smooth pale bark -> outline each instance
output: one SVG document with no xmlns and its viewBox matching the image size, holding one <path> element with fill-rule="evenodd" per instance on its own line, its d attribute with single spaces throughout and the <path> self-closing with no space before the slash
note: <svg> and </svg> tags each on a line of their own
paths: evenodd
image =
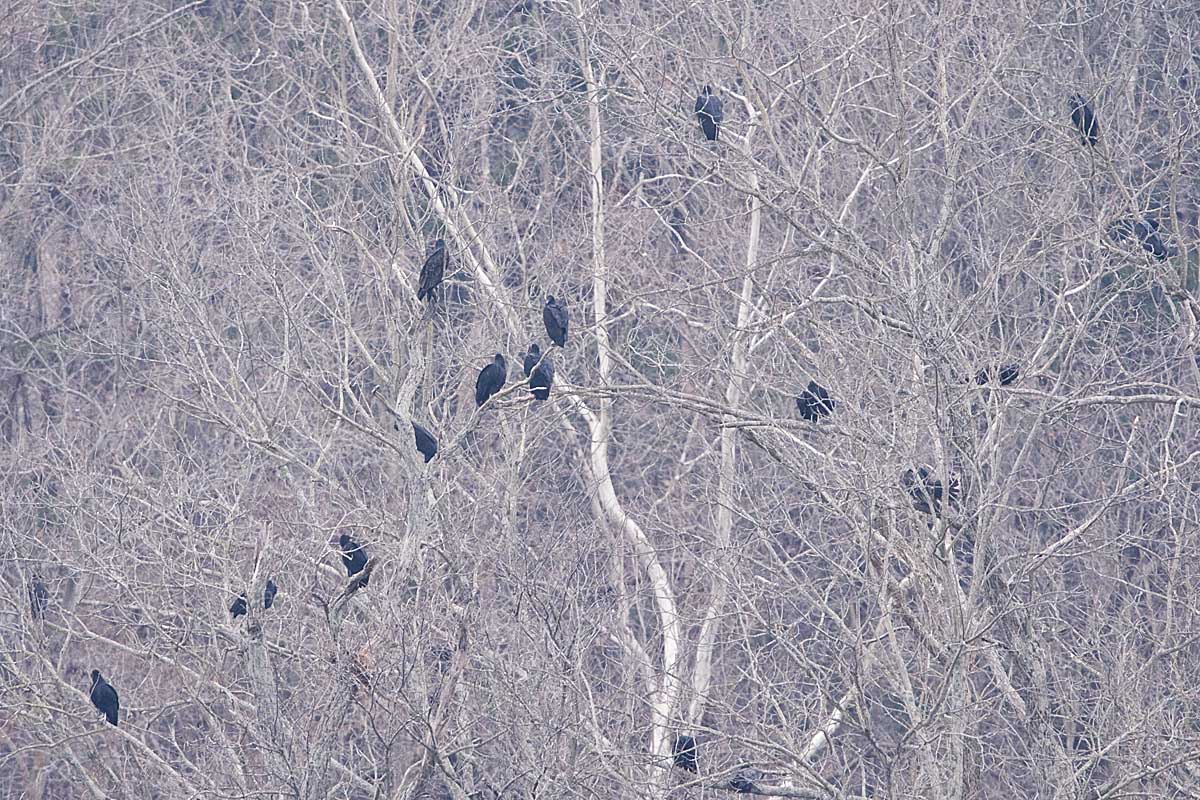
<svg viewBox="0 0 1200 800">
<path fill-rule="evenodd" d="M 729 591 L 731 535 L 735 494 L 738 429 L 731 424 L 736 420 L 731 414 L 723 414 L 720 438 L 720 461 L 718 481 L 716 527 L 713 544 L 714 559 L 716 566 L 710 600 L 706 610 L 696 646 L 695 664 L 692 673 L 692 701 L 687 718 L 688 725 L 697 725 L 702 717 L 712 681 L 712 666 L 716 641 Z M 758 260 L 762 217 L 762 207 L 757 170 L 751 165 L 748 174 L 750 217 L 744 275 L 736 312 L 737 325 L 733 332 L 729 369 L 729 379 L 725 393 L 726 407 L 732 412 L 739 410 L 745 390 L 747 353 L 748 324 L 753 308 L 753 273 Z M 749 100 L 743 100 L 750 121 L 742 146 L 747 164 L 753 165 L 752 140 L 757 124 L 758 114 Z"/>
<path fill-rule="evenodd" d="M 669 719 L 679 693 L 678 661 L 681 627 L 669 578 L 644 530 L 627 513 L 618 498 L 609 473 L 608 446 L 611 424 L 609 399 L 602 399 L 598 417 L 574 391 L 565 377 L 556 377 L 557 392 L 567 398 L 588 428 L 591 446 L 590 459 L 595 495 L 608 521 L 622 533 L 650 582 L 662 630 L 662 661 L 658 689 L 651 701 L 652 721 L 651 751 L 661 762 L 669 753 Z M 343 0 L 334 0 L 357 63 L 396 151 L 407 154 L 408 163 L 420 178 L 433 207 L 453 237 L 466 244 L 473 244 L 480 254 L 478 259 L 468 246 L 463 249 L 481 286 L 494 300 L 511 334 L 518 339 L 521 329 L 502 290 L 490 276 L 497 271 L 495 263 L 460 203 L 448 209 L 438 196 L 438 188 L 417 153 L 417 148 L 387 103 L 376 76 L 361 47 L 352 19 Z M 593 209 L 593 310 L 602 384 L 609 382 L 612 360 L 607 338 L 606 302 L 607 276 L 603 252 L 603 194 L 599 107 L 596 81 L 583 44 L 582 60 L 589 93 L 590 145 Z M 582 7 L 576 2 L 576 13 L 582 27 Z M 656 770 L 664 780 L 666 770 Z"/>
<path fill-rule="evenodd" d="M 591 424 L 591 463 L 599 501 L 611 523 L 617 526 L 632 547 L 651 585 L 663 638 L 661 667 L 657 689 L 651 699 L 651 749 L 656 767 L 667 767 L 670 754 L 670 721 L 679 693 L 679 651 L 682 629 L 670 580 L 645 532 L 622 508 L 609 475 L 608 446 L 611 423 L 611 397 L 603 396 L 600 401 L 600 418 Z M 600 108 L 600 91 L 590 59 L 581 3 L 575 0 L 574 7 L 579 27 L 580 61 L 588 93 L 590 187 L 592 206 L 593 317 L 602 386 L 610 383 L 612 363 L 608 337 L 607 300 L 607 267 L 604 248 L 604 195 Z M 667 769 L 654 769 L 651 782 L 653 796 L 666 793 Z M 588 417 L 581 399 L 573 398 L 577 408 Z"/>
</svg>

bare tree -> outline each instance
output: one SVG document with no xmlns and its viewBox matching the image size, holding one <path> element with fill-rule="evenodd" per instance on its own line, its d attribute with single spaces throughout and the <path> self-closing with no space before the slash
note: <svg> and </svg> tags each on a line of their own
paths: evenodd
<svg viewBox="0 0 1200 800">
<path fill-rule="evenodd" d="M 199 0 L 179 4 L 17 3 L 0 24 L 0 260 L 8 274 L 0 316 L 3 574 L 0 793 L 7 797 L 547 798 L 552 797 L 1193 797 L 1200 793 L 1197 674 L 1200 379 L 1196 175 L 1200 153 L 1200 23 L 1186 3 L 1040 6 L 600 3 Z M 531 342 L 555 365 L 549 400 L 536 402 L 518 365 Z M 566 346 L 550 347 L 540 316 L 547 295 L 564 299 L 572 317 Z M 477 409 L 473 381 L 496 352 L 509 360 L 506 387 Z M 90 670 L 100 669 L 121 696 L 116 728 L 89 703 Z M 418 301 L 418 272 L 437 238 L 450 258 L 443 285 Z M 704 137 L 692 110 L 704 84 L 723 100 L 718 140 Z M 794 403 L 811 380 L 830 391 L 829 414 L 805 420 Z M 1075 94 L 1094 108 L 1100 134 L 1090 147 L 1070 121 Z M 338 539 L 345 533 L 365 549 L 366 569 L 349 576 Z M 414 421 L 438 439 L 428 464 L 414 446 Z"/>
</svg>

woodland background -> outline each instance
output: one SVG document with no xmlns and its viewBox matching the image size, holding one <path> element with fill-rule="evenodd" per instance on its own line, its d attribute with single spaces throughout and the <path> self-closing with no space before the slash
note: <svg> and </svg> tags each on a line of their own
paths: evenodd
<svg viewBox="0 0 1200 800">
<path fill-rule="evenodd" d="M 820 798 L 1179 798 L 1200 796 L 1200 486 L 1196 180 L 1200 159 L 1200 17 L 1193 2 L 670 2 L 666 0 L 218 0 L 113 2 L 5 0 L 0 34 L 0 796 L 36 798 L 719 798 L 744 762 L 765 796 Z M 502 351 L 514 381 L 547 293 L 567 299 L 574 321 L 551 400 L 535 406 L 519 385 L 477 414 L 471 395 L 477 370 Z M 898 485 L 901 472 L 920 463 L 961 478 L 962 502 L 938 518 L 918 513 Z M 429 240 L 445 237 L 454 263 L 434 312 L 415 302 L 416 277 Z M 1153 216 L 1178 254 L 1162 262 L 1105 234 L 1115 219 Z M 347 576 L 328 540 L 348 530 L 379 560 L 368 588 L 342 598 Z M 716 144 L 702 140 L 691 105 L 705 82 L 724 98 L 726 122 Z M 108 727 L 88 701 L 89 671 L 98 667 L 121 693 L 121 726 Z M 811 378 L 832 390 L 836 413 L 814 425 L 798 418 L 793 399 Z M 1090 98 L 1102 128 L 1094 151 L 1069 126 L 1067 94 Z M 406 427 L 412 417 L 435 432 L 443 451 L 425 466 Z M 976 369 L 1010 361 L 1022 369 L 1012 387 L 976 386 Z M 699 741 L 698 774 L 669 765 L 676 733 Z M 27 587 L 37 573 L 50 589 L 46 612 L 33 614 Z M 250 615 L 233 622 L 227 608 L 241 590 L 252 598 Z M 281 586 L 271 611 L 255 603 L 268 576 Z"/>
</svg>

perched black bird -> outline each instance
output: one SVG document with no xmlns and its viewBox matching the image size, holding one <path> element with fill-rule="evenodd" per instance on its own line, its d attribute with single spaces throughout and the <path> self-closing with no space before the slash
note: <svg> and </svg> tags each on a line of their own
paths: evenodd
<svg viewBox="0 0 1200 800">
<path fill-rule="evenodd" d="M 761 771 L 748 764 L 743 763 L 737 770 L 729 782 L 729 787 L 739 793 L 754 793 L 758 791 L 756 781 L 761 780 L 762 776 Z"/>
<path fill-rule="evenodd" d="M 806 389 L 796 399 L 797 408 L 802 418 L 811 422 L 816 422 L 821 417 L 830 415 L 836 406 L 836 401 L 832 399 L 827 389 L 819 385 L 814 381 L 810 381 Z"/>
<path fill-rule="evenodd" d="M 29 592 L 32 617 L 40 618 L 47 608 L 48 604 L 49 592 L 41 576 L 35 573 L 31 579 L 29 587 Z"/>
<path fill-rule="evenodd" d="M 718 97 L 712 94 L 711 86 L 705 85 L 696 100 L 695 107 L 695 113 L 705 137 L 710 141 L 718 140 L 720 125 L 723 120 L 722 100 Z"/>
<path fill-rule="evenodd" d="M 951 476 L 948 492 L 944 487 L 942 481 L 935 476 L 931 468 L 921 465 L 915 472 L 911 469 L 905 471 L 901 477 L 901 485 L 912 498 L 914 509 L 925 514 L 940 513 L 944 496 L 953 505 L 958 503 L 960 488 L 957 477 Z"/>
<path fill-rule="evenodd" d="M 551 341 L 560 347 L 565 347 L 569 326 L 569 312 L 565 304 L 558 300 L 553 296 L 548 296 L 543 309 L 543 320 L 546 331 Z"/>
<path fill-rule="evenodd" d="M 91 674 L 92 682 L 90 693 L 90 700 L 96 708 L 105 714 L 108 722 L 114 726 L 118 726 L 119 697 L 114 687 L 104 679 L 99 670 L 92 670 Z"/>
<path fill-rule="evenodd" d="M 1156 220 L 1148 218 L 1143 221 L 1130 218 L 1117 221 L 1109 229 L 1110 237 L 1116 241 L 1122 241 L 1133 237 L 1143 249 L 1150 253 L 1159 261 L 1165 260 L 1171 253 L 1164 243 L 1158 232 L 1159 226 Z"/>
<path fill-rule="evenodd" d="M 1082 143 L 1093 147 L 1097 144 L 1100 129 L 1091 105 L 1080 95 L 1073 95 L 1067 99 L 1070 110 L 1072 122 L 1080 134 Z"/>
<path fill-rule="evenodd" d="M 415 445 L 417 450 L 423 455 L 425 464 L 434 458 L 438 450 L 438 444 L 436 438 L 425 428 L 414 421 L 412 425 L 414 432 Z"/>
<path fill-rule="evenodd" d="M 342 554 L 342 560 L 347 570 L 348 576 L 353 576 L 362 571 L 368 562 L 368 557 L 365 547 L 359 544 L 349 534 L 343 533 L 339 537 L 339 543 Z"/>
<path fill-rule="evenodd" d="M 264 609 L 270 609 L 272 606 L 278 590 L 276 583 L 269 577 L 264 588 L 263 605 Z"/>
<path fill-rule="evenodd" d="M 487 400 L 501 390 L 507 378 L 507 368 L 505 360 L 502 354 L 496 353 L 493 362 L 484 367 L 480 372 L 477 379 L 475 394 L 477 407 L 482 407 Z"/>
<path fill-rule="evenodd" d="M 357 574 L 352 576 L 339 599 L 347 598 L 368 585 L 372 573 L 378 562 L 377 559 L 371 558 L 366 563 Z"/>
<path fill-rule="evenodd" d="M 554 370 L 553 365 L 548 354 L 542 354 L 538 343 L 532 343 L 524 359 L 524 373 L 530 380 L 530 390 L 536 400 L 541 401 L 548 399 L 554 376 Z"/>
<path fill-rule="evenodd" d="M 1014 363 L 1001 365 L 998 370 L 991 367 L 986 367 L 980 370 L 975 376 L 975 382 L 982 387 L 998 379 L 1001 386 L 1007 386 L 1015 382 L 1019 377 L 1019 365 Z"/>
<path fill-rule="evenodd" d="M 437 239 L 434 244 L 421 269 L 419 279 L 419 286 L 417 294 L 418 300 L 422 300 L 426 298 L 432 298 L 433 292 L 443 280 L 444 274 L 449 262 L 449 258 L 445 248 L 445 243 L 443 239 Z"/>
<path fill-rule="evenodd" d="M 229 610 L 234 619 L 247 614 L 248 610 L 248 604 L 246 595 L 243 592 L 231 605 Z"/>
<path fill-rule="evenodd" d="M 696 773 L 698 768 L 697 743 L 693 736 L 678 734 L 674 740 L 672 751 L 674 765 L 690 772 Z"/>
<path fill-rule="evenodd" d="M 536 343 L 531 343 L 525 356 L 523 362 L 523 368 L 525 377 L 529 378 L 534 368 L 542 357 L 540 346 Z"/>
</svg>

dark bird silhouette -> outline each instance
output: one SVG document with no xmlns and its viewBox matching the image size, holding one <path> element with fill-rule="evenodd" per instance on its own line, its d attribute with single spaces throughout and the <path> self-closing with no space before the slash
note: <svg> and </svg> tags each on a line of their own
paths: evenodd
<svg viewBox="0 0 1200 800">
<path fill-rule="evenodd" d="M 796 405 L 801 417 L 810 422 L 816 422 L 820 417 L 830 415 L 836 406 L 836 401 L 832 399 L 827 389 L 819 385 L 814 381 L 810 381 L 806 389 L 796 398 Z"/>
<path fill-rule="evenodd" d="M 1144 221 L 1128 218 L 1113 223 L 1109 230 L 1110 237 L 1116 241 L 1123 241 L 1132 238 L 1145 250 L 1150 253 L 1159 261 L 1165 260 L 1171 253 L 1164 243 L 1158 232 L 1159 226 L 1156 220 L 1148 218 Z"/>
<path fill-rule="evenodd" d="M 367 586 L 373 571 L 378 562 L 378 558 L 372 558 L 366 562 L 361 571 L 351 577 L 338 600 L 341 600 L 349 597 L 359 590 Z"/>
<path fill-rule="evenodd" d="M 543 321 L 548 336 L 552 342 L 560 347 L 564 347 L 567 339 L 569 326 L 569 312 L 565 304 L 551 295 L 547 297 L 543 311 Z"/>
<path fill-rule="evenodd" d="M 696 100 L 695 107 L 695 113 L 705 137 L 710 141 L 716 141 L 719 135 L 720 125 L 723 120 L 722 100 L 714 95 L 710 85 L 705 85 Z"/>
<path fill-rule="evenodd" d="M 505 360 L 502 354 L 496 353 L 493 362 L 484 367 L 479 373 L 476 384 L 475 396 L 477 407 L 482 407 L 487 400 L 501 390 L 507 378 L 507 368 Z"/>
<path fill-rule="evenodd" d="M 263 605 L 264 609 L 270 609 L 272 606 L 278 590 L 276 583 L 269 577 L 264 588 Z"/>
<path fill-rule="evenodd" d="M 674 765 L 690 772 L 696 773 L 698 769 L 697 743 L 693 736 L 678 734 L 674 740 L 672 750 Z"/>
<path fill-rule="evenodd" d="M 421 453 L 424 458 L 424 462 L 427 463 L 434 458 L 438 451 L 438 444 L 436 438 L 425 428 L 414 421 L 412 425 L 414 432 L 415 445 L 417 450 Z"/>
<path fill-rule="evenodd" d="M 949 482 L 949 490 L 945 489 L 941 480 L 937 478 L 931 468 L 921 465 L 915 472 L 911 469 L 905 471 L 901 477 L 901 485 L 912 499 L 914 509 L 924 514 L 935 514 L 941 511 L 943 499 L 947 499 L 951 505 L 957 505 L 960 493 L 960 487 L 957 477 L 952 476 Z"/>
<path fill-rule="evenodd" d="M 29 592 L 31 611 L 34 618 L 40 618 L 46 610 L 48 606 L 49 592 L 41 576 L 35 573 L 31 579 L 29 586 Z"/>
<path fill-rule="evenodd" d="M 246 594 L 242 593 L 231 605 L 229 610 L 234 619 L 247 614 L 248 610 L 248 603 Z"/>
<path fill-rule="evenodd" d="M 119 697 L 114 687 L 104 679 L 99 670 L 92 670 L 91 674 L 92 682 L 90 693 L 90 698 L 93 705 L 105 715 L 108 722 L 114 726 L 118 726 Z"/>
<path fill-rule="evenodd" d="M 540 346 L 536 342 L 530 344 L 523 361 L 523 369 L 525 377 L 529 378 L 534 368 L 542 357 Z"/>
<path fill-rule="evenodd" d="M 349 534 L 343 533 L 339 537 L 339 543 L 342 554 L 342 559 L 347 571 L 348 576 L 352 577 L 364 569 L 368 561 L 368 557 L 365 547 L 359 544 Z"/>
<path fill-rule="evenodd" d="M 748 764 L 743 763 L 737 770 L 729 782 L 729 787 L 739 793 L 754 793 L 758 791 L 756 782 L 762 778 L 761 771 Z"/>
<path fill-rule="evenodd" d="M 1073 95 L 1067 99 L 1071 114 L 1071 120 L 1081 136 L 1082 143 L 1091 147 L 1097 146 L 1100 129 L 1092 106 L 1080 95 Z"/>
<path fill-rule="evenodd" d="M 443 281 L 444 274 L 449 262 L 449 257 L 445 248 L 445 243 L 443 239 L 437 239 L 434 244 L 421 269 L 419 279 L 419 286 L 417 294 L 418 300 L 422 300 L 433 297 L 433 292 Z"/>
<path fill-rule="evenodd" d="M 1007 386 L 1015 382 L 1019 377 L 1019 365 L 1014 363 L 1000 365 L 998 370 L 993 367 L 986 367 L 980 370 L 975 376 L 975 381 L 978 385 L 983 386 L 998 380 L 1001 386 Z"/>
<path fill-rule="evenodd" d="M 550 390 L 554 379 L 554 368 L 549 356 L 541 353 L 538 343 L 531 343 L 525 357 L 523 366 L 526 377 L 530 379 L 530 390 L 536 400 L 541 401 L 548 399 Z"/>
</svg>

